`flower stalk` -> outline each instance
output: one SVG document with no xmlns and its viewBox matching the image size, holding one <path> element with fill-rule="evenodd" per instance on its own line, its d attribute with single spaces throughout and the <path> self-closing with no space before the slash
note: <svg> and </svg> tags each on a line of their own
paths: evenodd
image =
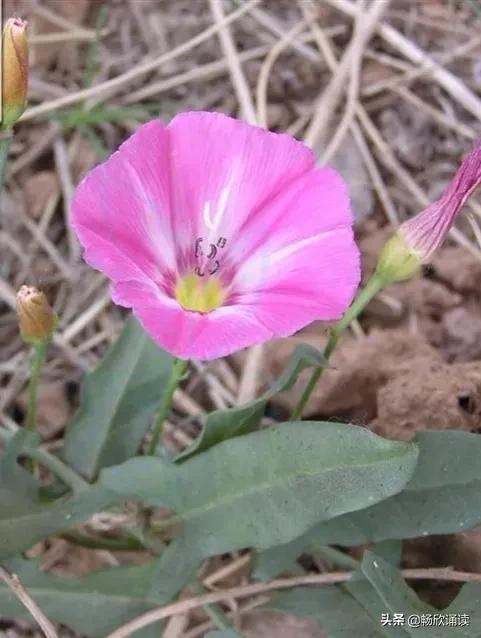
<svg viewBox="0 0 481 638">
<path fill-rule="evenodd" d="M 183 378 L 188 367 L 188 361 L 181 359 L 175 359 L 172 368 L 171 375 L 161 401 L 156 419 L 154 425 L 151 439 L 146 452 L 149 455 L 155 455 L 158 444 L 162 433 L 165 420 L 170 410 L 173 396 L 178 385 Z"/>
<path fill-rule="evenodd" d="M 28 402 L 25 423 L 26 430 L 32 431 L 36 431 L 38 395 L 38 387 L 42 369 L 44 365 L 47 346 L 47 340 L 33 345 L 31 369 L 28 391 Z"/>
<path fill-rule="evenodd" d="M 5 178 L 6 165 L 11 142 L 12 138 L 12 133 L 9 129 L 8 131 L 0 131 L 0 191 L 2 190 Z"/>
<path fill-rule="evenodd" d="M 339 339 L 353 321 L 358 317 L 373 298 L 383 289 L 386 284 L 384 279 L 376 271 L 364 287 L 359 293 L 352 304 L 343 316 L 335 325 L 331 331 L 326 345 L 323 352 L 324 357 L 328 362 L 333 352 Z M 323 373 L 324 368 L 319 367 L 314 370 L 308 383 L 307 384 L 301 397 L 294 409 L 290 418 L 291 421 L 301 418 L 304 409 L 312 393 Z"/>
</svg>

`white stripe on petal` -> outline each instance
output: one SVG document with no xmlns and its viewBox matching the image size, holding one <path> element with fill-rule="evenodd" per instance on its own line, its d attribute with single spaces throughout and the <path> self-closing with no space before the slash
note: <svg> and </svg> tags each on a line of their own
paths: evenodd
<svg viewBox="0 0 481 638">
<path fill-rule="evenodd" d="M 213 225 L 213 223 L 211 219 L 211 202 L 207 200 L 204 204 L 202 213 L 203 219 L 205 225 L 208 229 L 212 229 Z"/>
<path fill-rule="evenodd" d="M 282 262 L 290 258 L 291 256 L 317 242 L 323 240 L 345 229 L 339 228 L 317 234 L 297 241 L 289 244 L 277 250 L 269 250 L 269 246 L 265 245 L 240 266 L 233 283 L 233 289 L 239 292 L 244 291 L 252 290 L 268 281 L 272 274 L 278 274 L 282 269 Z"/>
<path fill-rule="evenodd" d="M 144 186 L 143 182 L 136 170 L 130 163 L 126 163 L 135 194 L 141 199 L 144 211 L 144 217 L 146 224 L 145 232 L 156 252 L 168 268 L 175 269 L 174 242 L 170 225 L 170 212 L 159 210 L 159 203 L 152 199 L 148 191 Z"/>
<path fill-rule="evenodd" d="M 319 233 L 310 237 L 294 242 L 278 250 L 271 253 L 269 260 L 270 265 L 274 265 L 292 256 L 292 255 L 316 242 L 320 239 L 324 239 L 336 232 L 336 229 L 330 231 Z"/>
</svg>

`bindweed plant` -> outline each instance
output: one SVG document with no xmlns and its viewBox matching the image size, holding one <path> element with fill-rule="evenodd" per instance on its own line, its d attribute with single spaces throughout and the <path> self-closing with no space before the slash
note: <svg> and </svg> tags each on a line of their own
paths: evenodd
<svg viewBox="0 0 481 638">
<path fill-rule="evenodd" d="M 112 281 L 112 301 L 131 310 L 121 335 L 97 368 L 84 377 L 78 412 L 66 428 L 63 448 L 57 455 L 45 449 L 36 430 L 36 395 L 42 365 L 57 319 L 42 292 L 24 286 L 17 295 L 20 332 L 34 352 L 25 428 L 0 430 L 0 558 L 6 574 L 15 573 L 45 616 L 86 636 L 117 638 L 131 635 L 158 636 L 164 619 L 203 605 L 217 630 L 207 635 L 227 638 L 239 635 L 219 601 L 279 590 L 267 603 L 270 608 L 316 619 L 333 638 L 380 636 L 448 636 L 481 636 L 481 583 L 468 583 L 442 613 L 420 600 L 405 578 L 470 579 L 469 575 L 440 570 L 400 570 L 400 542 L 406 538 L 466 530 L 481 523 L 481 436 L 457 431 L 421 433 L 412 443 L 385 439 L 356 424 L 302 421 L 303 410 L 343 333 L 377 293 L 390 284 L 413 277 L 445 237 L 462 206 L 481 180 L 481 147 L 469 153 L 443 197 L 400 227 L 383 249 L 374 276 L 360 289 L 359 251 L 354 240 L 347 185 L 334 170 L 316 168 L 313 152 L 288 135 L 272 133 L 218 113 L 181 113 L 167 126 L 156 120 L 140 127 L 107 161 L 93 170 L 79 185 L 72 204 L 72 225 L 82 245 L 86 261 Z M 212 360 L 298 331 L 316 319 L 335 321 L 323 353 L 304 344 L 294 351 L 284 373 L 263 394 L 248 403 L 206 414 L 198 438 L 176 457 L 166 453 L 161 436 L 176 390 L 189 375 L 190 360 Z M 93 549 L 140 552 L 141 565 L 117 566 L 76 579 L 49 575 L 26 553 L 36 542 L 56 536 Z M 234 552 L 251 557 L 252 584 L 226 592 L 207 592 L 198 580 L 198 570 L 205 559 Z M 268 401 L 291 387 L 306 368 L 311 375 L 290 420 L 260 428 Z M 344 571 L 277 578 L 299 570 L 298 557 L 306 553 L 316 554 Z M 80 527 L 98 512 L 108 512 L 121 520 L 118 534 L 86 534 Z M 8 579 L 0 589 L 0 611 L 5 617 L 28 616 L 28 612 Z M 367 545 L 362 560 L 354 559 L 345 548 Z M 194 597 L 172 602 L 186 586 Z M 446 623 L 429 626 L 428 619 L 437 615 Z"/>
</svg>

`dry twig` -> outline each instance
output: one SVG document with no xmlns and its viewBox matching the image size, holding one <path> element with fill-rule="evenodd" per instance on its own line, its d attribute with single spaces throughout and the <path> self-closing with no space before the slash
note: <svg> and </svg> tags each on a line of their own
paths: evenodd
<svg viewBox="0 0 481 638">
<path fill-rule="evenodd" d="M 356 120 L 350 121 L 350 128 L 357 146 L 364 161 L 374 187 L 384 208 L 387 217 L 393 226 L 397 226 L 399 223 L 397 212 L 387 188 L 385 185 L 375 161 L 367 144 L 361 129 Z M 320 51 L 333 75 L 338 72 L 338 62 L 335 55 L 326 33 L 315 21 L 313 12 L 307 10 L 308 5 L 302 5 L 304 8 L 305 16 L 313 33 Z M 354 108 L 357 109 L 359 105 L 355 99 Z"/>
<path fill-rule="evenodd" d="M 305 27 L 304 20 L 295 25 L 275 43 L 264 60 L 259 73 L 256 92 L 257 110 L 257 116 L 259 125 L 268 128 L 267 105 L 267 89 L 270 73 L 273 66 L 278 57 L 289 45 L 293 44 Z"/>
<path fill-rule="evenodd" d="M 107 636 L 107 638 L 126 638 L 140 629 L 160 620 L 179 614 L 183 614 L 191 610 L 202 606 L 232 599 L 242 598 L 281 589 L 289 589 L 295 587 L 311 585 L 330 585 L 346 582 L 351 578 L 352 572 L 333 572 L 321 574 L 313 574 L 297 577 L 277 579 L 267 583 L 254 583 L 187 599 L 148 612 L 127 623 Z M 481 582 L 481 574 L 456 571 L 448 568 L 405 569 L 401 572 L 407 580 L 436 580 L 450 582 Z"/>
<path fill-rule="evenodd" d="M 10 572 L 5 568 L 0 565 L 0 577 L 13 592 L 36 621 L 42 630 L 46 638 L 58 638 L 58 635 L 54 626 L 51 622 L 45 615 L 23 586 L 16 574 Z"/>
<path fill-rule="evenodd" d="M 151 60 L 146 61 L 130 69 L 124 73 L 102 83 L 28 109 L 22 116 L 21 121 L 28 120 L 60 108 L 92 98 L 99 102 L 104 98 L 107 93 L 111 96 L 130 82 L 158 68 L 168 62 L 192 49 L 208 39 L 226 25 L 237 19 L 252 7 L 258 4 L 259 0 L 250 0 L 228 15 L 223 20 L 203 31 L 193 38 L 179 46 Z"/>
<path fill-rule="evenodd" d="M 241 109 L 242 114 L 244 119 L 251 124 L 257 124 L 255 109 L 249 87 L 241 67 L 238 53 L 228 25 L 227 26 L 221 0 L 209 0 L 210 7 L 214 18 L 215 23 L 218 27 L 218 34 L 224 54 L 228 64 L 232 83 L 236 92 Z"/>
<path fill-rule="evenodd" d="M 457 77 L 434 60 L 419 47 L 390 25 L 382 22 L 375 25 L 380 36 L 392 47 L 401 53 L 412 62 L 429 70 L 431 77 L 439 83 L 451 96 L 457 102 L 481 121 L 481 100 Z M 356 4 L 349 0 L 327 0 L 327 2 L 349 16 L 354 17 L 359 13 Z M 384 3 L 380 1 L 374 4 L 380 5 Z"/>
<path fill-rule="evenodd" d="M 333 77 L 319 99 L 313 118 L 308 128 L 304 138 L 305 143 L 312 147 L 321 142 L 326 131 L 329 120 L 333 113 L 343 92 L 346 79 L 350 72 L 352 64 L 353 56 L 359 56 L 367 44 L 390 0 L 385 0 L 381 2 L 376 2 L 371 5 L 353 36 L 339 64 L 337 73 Z"/>
</svg>

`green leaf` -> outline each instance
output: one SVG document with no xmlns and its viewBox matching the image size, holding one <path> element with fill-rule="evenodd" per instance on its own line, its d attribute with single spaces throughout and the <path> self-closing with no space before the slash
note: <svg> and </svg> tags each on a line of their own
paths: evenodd
<svg viewBox="0 0 481 638">
<path fill-rule="evenodd" d="M 37 542 L 53 534 L 69 528 L 88 519 L 92 514 L 119 500 L 115 494 L 97 486 L 88 488 L 73 495 L 60 498 L 53 503 L 44 503 L 41 498 L 42 485 L 16 461 L 26 447 L 35 447 L 38 441 L 38 436 L 20 429 L 8 442 L 5 451 L 0 458 L 0 561 L 9 558 L 29 548 Z"/>
<path fill-rule="evenodd" d="M 28 508 L 33 503 L 37 502 L 40 485 L 28 471 L 18 464 L 17 459 L 21 454 L 26 445 L 37 445 L 39 439 L 37 435 L 24 429 L 19 429 L 8 442 L 4 452 L 0 460 L 0 518 L 2 515 L 2 511 L 12 507 L 14 508 L 22 504 Z"/>
<path fill-rule="evenodd" d="M 172 599 L 188 582 L 192 580 L 199 565 L 202 561 L 203 557 L 196 546 L 191 544 L 183 534 L 179 534 L 175 540 L 171 542 L 167 548 L 156 562 L 151 581 L 150 591 L 153 596 L 162 603 L 165 603 Z"/>
<path fill-rule="evenodd" d="M 95 572 L 82 578 L 66 578 L 42 573 L 33 561 L 13 560 L 6 565 L 12 572 L 16 573 L 33 598 L 49 619 L 55 622 L 64 624 L 80 634 L 94 638 L 103 637 L 118 627 L 135 617 L 151 609 L 159 606 L 159 601 L 148 593 L 154 567 L 152 563 L 143 566 L 127 567 L 117 567 L 104 571 Z M 30 614 L 6 585 L 0 583 L 0 613 L 2 617 L 31 619 Z M 134 636 L 142 638 L 154 638 L 159 635 L 159 625 L 155 624 Z"/>
<path fill-rule="evenodd" d="M 329 363 L 318 350 L 306 344 L 301 344 L 296 347 L 284 372 L 261 397 L 241 406 L 225 410 L 218 410 L 208 415 L 203 430 L 192 446 L 177 456 L 175 460 L 180 462 L 208 449 L 224 440 L 247 434 L 256 430 L 264 414 L 267 403 L 278 393 L 286 391 L 292 387 L 303 370 L 312 367 L 326 367 Z"/>
<path fill-rule="evenodd" d="M 134 318 L 130 317 L 121 336 L 95 371 L 87 375 L 83 385 L 79 411 L 66 429 L 64 456 L 66 462 L 90 480 L 94 479 L 100 468 L 120 463 L 135 454 L 149 425 L 150 420 L 159 404 L 171 373 L 173 358 L 158 348 L 145 333 Z"/>
<path fill-rule="evenodd" d="M 481 523 L 481 435 L 455 431 L 430 432 L 419 433 L 417 440 L 420 449 L 419 460 L 412 478 L 401 492 L 377 504 L 359 511 L 347 514 L 315 526 L 304 536 L 296 539 L 289 545 L 265 552 L 257 557 L 257 575 L 271 578 L 281 572 L 288 557 L 291 562 L 302 553 L 308 551 L 313 542 L 350 546 L 387 540 L 465 531 Z"/>
<path fill-rule="evenodd" d="M 389 563 L 373 553 L 366 552 L 360 567 L 344 585 L 322 587 L 318 589 L 300 588 L 278 594 L 268 603 L 268 608 L 315 620 L 328 632 L 329 638 L 350 638 L 355 635 L 364 638 L 448 638 L 454 635 L 461 638 L 478 638 L 481 634 L 481 584 L 466 584 L 452 604 L 441 612 L 421 601 L 413 590 L 407 585 L 399 571 Z M 410 626 L 409 618 L 414 616 L 421 620 L 427 616 L 440 615 L 445 617 L 450 614 L 469 616 L 469 625 L 463 627 L 458 623 L 456 627 L 432 626 Z M 397 613 L 401 615 L 401 624 L 396 626 L 381 623 L 382 614 L 389 614 L 392 620 Z"/>
<path fill-rule="evenodd" d="M 206 634 L 205 638 L 241 638 L 241 635 L 235 631 L 231 629 L 227 629 L 223 630 L 218 630 L 210 631 L 210 632 Z"/>
<path fill-rule="evenodd" d="M 350 517 L 349 521 L 339 521 L 339 526 L 348 523 L 349 529 L 346 536 L 355 537 L 354 545 L 360 537 L 360 543 L 390 539 L 399 539 L 431 534 L 451 533 L 471 528 L 481 523 L 481 435 L 456 431 L 420 433 L 417 439 L 420 447 L 419 461 L 412 479 L 398 495 L 355 516 Z"/>
<path fill-rule="evenodd" d="M 434 613 L 435 609 L 420 600 L 412 589 L 406 584 L 399 571 L 389 563 L 379 556 L 371 552 L 366 552 L 361 563 L 362 576 L 370 583 L 371 588 L 365 588 L 363 579 L 358 574 L 346 585 L 346 589 L 366 608 L 370 615 L 380 621 L 382 613 L 402 614 L 404 619 L 402 627 L 394 627 L 386 634 L 404 636 L 415 635 L 419 628 L 411 629 L 407 623 L 408 618 L 413 614 L 417 615 Z"/>
<path fill-rule="evenodd" d="M 117 499 L 116 495 L 100 487 L 93 487 L 75 495 L 60 499 L 53 504 L 44 504 L 32 499 L 15 498 L 16 492 L 12 491 L 10 500 L 3 498 L 0 504 L 0 560 L 11 557 L 29 548 L 37 542 L 53 534 L 61 532 L 87 520 L 95 513 L 114 503 Z"/>
<path fill-rule="evenodd" d="M 323 587 L 317 590 L 301 588 L 279 594 L 268 604 L 269 608 L 287 612 L 302 617 L 314 619 L 328 632 L 329 638 L 350 638 L 355 635 L 364 638 L 408 638 L 411 634 L 407 625 L 407 618 L 412 614 L 433 613 L 433 609 L 421 602 L 403 580 L 398 570 L 378 556 L 367 552 L 360 567 L 344 585 Z M 393 614 L 403 613 L 404 621 L 402 626 L 384 626 L 381 622 L 382 615 L 386 613 Z"/>
<path fill-rule="evenodd" d="M 357 575 L 348 582 L 346 587 L 350 592 L 366 609 L 373 616 L 379 618 L 381 613 L 402 614 L 404 621 L 403 627 L 395 627 L 385 628 L 387 636 L 395 636 L 395 628 L 398 632 L 400 637 L 423 638 L 448 638 L 453 635 L 469 638 L 479 638 L 481 626 L 480 604 L 481 600 L 481 588 L 479 584 L 471 586 L 465 585 L 456 599 L 448 608 L 440 611 L 420 600 L 417 595 L 406 583 L 397 569 L 377 555 L 367 551 L 360 566 L 362 574 L 371 586 L 371 591 L 365 589 L 361 580 Z M 408 618 L 415 616 L 422 621 L 423 617 L 436 615 L 445 617 L 450 614 L 468 614 L 470 622 L 468 626 L 463 627 L 458 624 L 454 627 L 436 625 L 432 626 L 412 626 Z"/>
<path fill-rule="evenodd" d="M 402 540 L 385 540 L 387 541 L 382 541 L 373 545 L 370 549 L 373 553 L 379 556 L 392 565 L 396 567 L 399 567 L 401 563 L 402 553 Z"/>
<path fill-rule="evenodd" d="M 101 484 L 123 496 L 170 507 L 176 511 L 175 522 L 182 523 L 185 538 L 203 557 L 249 546 L 264 548 L 292 540 L 317 522 L 365 507 L 400 491 L 412 475 L 417 459 L 417 445 L 385 440 L 360 427 L 331 423 L 301 422 L 289 423 L 224 442 L 181 465 L 175 465 L 158 458 L 135 458 L 117 467 L 104 470 L 100 478 Z"/>
<path fill-rule="evenodd" d="M 310 531 L 308 533 L 292 540 L 291 542 L 269 548 L 254 554 L 252 574 L 254 578 L 266 582 L 273 579 L 280 574 L 287 572 L 292 572 L 296 570 L 297 560 L 301 554 L 311 552 L 314 543 Z"/>
</svg>

